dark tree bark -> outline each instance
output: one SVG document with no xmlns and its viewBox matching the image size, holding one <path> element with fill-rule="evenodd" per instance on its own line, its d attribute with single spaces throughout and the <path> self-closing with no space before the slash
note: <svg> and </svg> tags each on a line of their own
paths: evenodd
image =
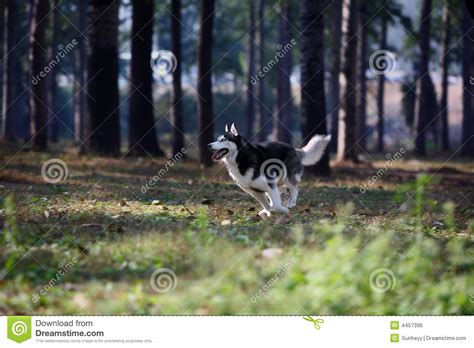
<svg viewBox="0 0 474 348">
<path fill-rule="evenodd" d="M 172 105 L 172 122 L 173 126 L 172 133 L 172 148 L 174 154 L 181 152 L 185 145 L 184 136 L 183 111 L 182 100 L 183 94 L 182 90 L 181 73 L 182 73 L 181 66 L 181 0 L 171 0 L 171 46 L 177 62 L 176 68 L 173 72 L 173 82 Z"/>
<path fill-rule="evenodd" d="M 449 9 L 448 4 L 445 4 L 443 11 L 443 35 L 442 40 L 441 61 L 441 76 L 442 80 L 441 85 L 441 96 L 440 100 L 441 118 L 441 140 L 442 150 L 449 151 L 449 133 L 448 110 L 448 73 L 450 62 L 449 58 L 450 32 L 450 13 Z"/>
<path fill-rule="evenodd" d="M 258 80 L 258 95 L 259 103 L 257 103 L 257 127 L 258 141 L 265 141 L 271 131 L 271 114 L 270 109 L 267 105 L 266 85 L 264 77 Z M 264 18 L 265 0 L 259 0 L 258 11 L 258 61 L 259 71 L 263 71 L 266 63 L 265 54 L 265 31 Z"/>
<path fill-rule="evenodd" d="M 291 21 L 290 8 L 290 4 L 287 2 L 281 2 L 279 10 L 279 43 L 283 52 L 278 63 L 277 70 L 277 109 L 276 116 L 274 120 L 274 129 L 277 141 L 280 141 L 291 144 L 291 135 L 290 130 L 291 126 L 292 102 L 291 83 L 290 79 L 292 67 L 291 48 L 287 51 L 285 50 L 285 46 L 290 44 L 291 34 L 289 21 Z"/>
<path fill-rule="evenodd" d="M 213 141 L 214 126 L 213 107 L 212 82 L 211 75 L 212 71 L 212 56 L 213 34 L 214 11 L 215 5 L 214 0 L 201 0 L 200 23 L 200 29 L 198 43 L 198 78 L 197 91 L 199 95 L 198 100 L 199 140 L 199 160 L 202 165 L 209 166 L 213 163 L 207 147 L 208 143 Z"/>
<path fill-rule="evenodd" d="M 359 9 L 358 28 L 360 44 L 358 48 L 358 86 L 359 90 L 357 104 L 357 123 L 358 129 L 357 136 L 359 145 L 362 149 L 366 150 L 367 114 L 367 109 L 366 105 L 367 95 L 367 86 L 366 71 L 368 63 L 367 55 L 368 35 L 367 25 L 365 25 L 367 18 L 367 5 L 365 1 L 359 1 Z"/>
<path fill-rule="evenodd" d="M 59 66 L 52 69 L 47 78 L 48 84 L 47 96 L 48 100 L 48 108 L 49 138 L 51 142 L 56 143 L 58 140 L 58 132 L 59 124 L 57 112 L 58 111 L 57 102 L 57 84 L 56 80 Z M 50 62 L 56 59 L 56 56 L 58 52 L 59 36 L 59 27 L 58 23 L 59 11 L 59 0 L 55 0 L 51 18 L 51 30 L 52 28 L 51 40 L 48 51 L 49 59 Z M 58 61 L 58 65 L 62 64 Z"/>
<path fill-rule="evenodd" d="M 86 102 L 86 95 L 83 89 L 85 88 L 87 60 L 87 48 L 84 36 L 79 33 L 76 37 L 77 43 L 77 47 L 75 51 L 74 62 L 74 127 L 75 137 L 79 144 L 79 149 L 80 153 L 85 153 L 85 147 L 83 143 L 85 136 L 85 129 L 90 129 L 85 122 L 88 122 Z M 78 9 L 78 18 L 77 27 L 82 34 L 86 30 L 87 16 L 87 10 L 88 0 L 79 0 Z"/>
<path fill-rule="evenodd" d="M 34 5 L 33 20 L 32 18 L 30 29 L 31 36 L 29 57 L 31 66 L 32 77 L 30 81 L 30 91 L 29 100 L 31 116 L 31 124 L 32 144 L 34 149 L 39 150 L 45 150 L 47 147 L 47 138 L 48 134 L 47 129 L 48 105 L 47 90 L 48 86 L 47 81 L 47 75 L 44 69 L 47 64 L 47 53 L 44 48 L 47 46 L 46 33 L 48 25 L 47 17 L 50 10 L 49 0 L 35 0 Z"/>
<path fill-rule="evenodd" d="M 358 41 L 354 36 L 355 35 L 357 26 L 358 8 L 356 0 L 345 0 L 344 4 L 348 18 L 344 26 L 344 45 L 343 72 L 346 83 L 343 99 L 344 100 L 343 111 L 339 116 L 338 143 L 338 148 L 337 157 L 338 161 L 345 161 L 358 162 L 357 154 L 356 137 L 357 130 L 356 121 L 356 110 L 357 92 L 355 91 L 357 80 L 356 68 L 354 63 L 356 60 Z"/>
<path fill-rule="evenodd" d="M 463 37 L 462 42 L 462 63 L 463 87 L 463 110 L 462 133 L 462 137 L 461 144 L 463 144 L 461 151 L 462 155 L 473 157 L 474 155 L 474 114 L 473 110 L 474 102 L 474 87 L 471 80 L 474 75 L 474 50 L 472 47 L 472 41 L 471 37 L 474 37 L 473 21 L 465 5 L 463 5 L 462 32 Z"/>
<path fill-rule="evenodd" d="M 88 40 L 90 48 L 88 59 L 88 100 L 90 123 L 90 149 L 94 152 L 107 155 L 120 155 L 119 104 L 118 75 L 118 51 L 117 47 L 118 31 L 118 2 L 114 0 L 90 0 L 88 15 Z"/>
<path fill-rule="evenodd" d="M 303 143 L 309 141 L 311 137 L 317 134 L 327 134 L 326 119 L 325 87 L 324 82 L 324 36 L 323 1 L 305 0 L 301 1 L 300 16 L 301 26 L 303 30 L 301 38 L 301 103 Z M 329 158 L 329 154 L 327 150 L 319 163 L 308 170 L 314 174 L 321 175 L 330 175 Z"/>
<path fill-rule="evenodd" d="M 428 113 L 429 105 L 427 105 L 429 85 L 428 67 L 429 61 L 430 37 L 430 19 L 432 4 L 432 0 L 423 0 L 421 18 L 420 37 L 419 41 L 420 47 L 420 60 L 418 76 L 420 87 L 420 95 L 418 103 L 418 110 L 416 122 L 416 127 L 417 131 L 415 143 L 416 151 L 417 155 L 425 156 L 426 152 L 425 133 L 429 117 Z"/>
<path fill-rule="evenodd" d="M 6 1 L 8 0 L 0 0 L 0 57 L 2 57 L 0 61 L 0 111 L 4 112 L 3 111 L 3 94 L 4 72 L 4 66 L 3 66 L 5 55 L 4 57 L 5 40 L 4 42 L 5 36 L 5 21 Z M 2 118 L 0 115 L 0 137 L 3 137 L 2 124 Z"/>
<path fill-rule="evenodd" d="M 164 155 L 158 144 L 153 111 L 152 81 L 153 75 L 150 63 L 151 57 L 153 29 L 153 18 L 154 0 L 132 0 L 133 11 L 132 15 L 131 50 L 132 54 L 131 65 L 131 75 L 129 113 L 129 150 L 131 155 L 144 155 L 148 154 L 158 156 Z"/>
<path fill-rule="evenodd" d="M 385 85 L 385 75 L 383 72 L 379 72 L 378 78 L 377 93 L 377 113 L 378 117 L 376 125 L 377 129 L 377 151 L 382 152 L 384 151 L 384 107 Z M 384 10 L 381 17 L 380 46 L 379 50 L 384 51 L 387 49 L 386 39 L 387 41 L 387 15 Z"/>
<path fill-rule="evenodd" d="M 3 138 L 8 141 L 14 140 L 14 135 L 13 122 L 15 115 L 19 115 L 19 101 L 17 98 L 18 93 L 17 86 L 17 81 L 22 79 L 16 74 L 17 70 L 16 67 L 19 61 L 18 50 L 14 48 L 18 40 L 18 27 L 17 23 L 19 14 L 18 3 L 16 0 L 4 0 L 4 15 L 3 50 L 3 73 L 2 125 L 2 129 L 1 133 Z"/>
<path fill-rule="evenodd" d="M 343 0 L 334 0 L 332 5 L 331 22 L 331 35 L 332 39 L 330 71 L 331 77 L 328 86 L 329 90 L 328 97 L 328 108 L 329 118 L 331 121 L 331 142 L 329 146 L 331 151 L 337 152 L 338 134 L 339 111 L 340 107 L 340 85 L 341 55 L 342 33 L 342 8 Z"/>
<path fill-rule="evenodd" d="M 248 35 L 249 39 L 248 44 L 248 49 L 247 90 L 247 105 L 246 114 L 247 128 L 246 135 L 249 140 L 253 134 L 253 125 L 255 117 L 255 108 L 254 85 L 252 82 L 252 78 L 255 73 L 255 38 L 256 34 L 255 25 L 255 7 L 254 0 L 249 0 L 249 28 Z"/>
</svg>

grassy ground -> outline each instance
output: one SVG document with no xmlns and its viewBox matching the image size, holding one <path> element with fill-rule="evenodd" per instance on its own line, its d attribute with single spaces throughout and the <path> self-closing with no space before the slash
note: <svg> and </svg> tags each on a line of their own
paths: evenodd
<svg viewBox="0 0 474 348">
<path fill-rule="evenodd" d="M 8 153 L 1 156 L 0 193 L 2 199 L 0 249 L 0 313 L 71 314 L 454 314 L 470 314 L 474 312 L 473 232 L 474 228 L 474 163 L 443 158 L 420 161 L 405 158 L 397 162 L 375 180 L 367 181 L 388 163 L 381 157 L 370 166 L 335 168 L 332 178 L 304 180 L 298 205 L 288 216 L 276 215 L 264 220 L 256 217 L 260 207 L 233 184 L 222 166 L 203 169 L 193 162 L 181 161 L 167 168 L 164 160 L 127 158 L 122 160 L 64 154 L 49 154 L 26 152 L 18 156 Z M 41 174 L 42 163 L 51 158 L 61 158 L 67 164 L 69 177 L 57 184 L 46 183 Z M 172 291 L 162 293 L 155 291 L 158 286 L 166 287 L 166 278 L 158 278 L 154 271 L 161 268 L 171 269 L 175 274 Z M 160 179 L 147 190 L 143 188 L 156 174 Z"/>
</svg>

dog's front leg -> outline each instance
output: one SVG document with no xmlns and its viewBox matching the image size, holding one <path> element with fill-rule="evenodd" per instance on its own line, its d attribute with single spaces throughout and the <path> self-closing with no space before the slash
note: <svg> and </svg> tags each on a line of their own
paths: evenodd
<svg viewBox="0 0 474 348">
<path fill-rule="evenodd" d="M 281 196 L 277 186 L 273 187 L 275 188 L 269 188 L 269 190 L 266 190 L 271 202 L 270 207 L 272 211 L 277 211 L 285 213 L 289 213 L 289 209 L 281 205 Z"/>
<path fill-rule="evenodd" d="M 242 188 L 253 197 L 260 203 L 263 208 L 258 214 L 259 216 L 263 218 L 268 217 L 271 215 L 270 211 L 270 207 L 264 192 L 251 189 L 252 188 L 248 189 Z"/>
</svg>

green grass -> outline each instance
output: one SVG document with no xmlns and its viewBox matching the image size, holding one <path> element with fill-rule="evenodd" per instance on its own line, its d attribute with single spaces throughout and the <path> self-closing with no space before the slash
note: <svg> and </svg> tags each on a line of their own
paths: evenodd
<svg viewBox="0 0 474 348">
<path fill-rule="evenodd" d="M 10 162 L 0 174 L 1 214 L 2 231 L 0 237 L 0 314 L 302 314 L 470 314 L 474 312 L 473 201 L 472 197 L 474 164 L 453 160 L 438 170 L 446 159 L 400 162 L 363 194 L 360 188 L 378 169 L 365 166 L 357 168 L 335 168 L 333 177 L 321 179 L 307 178 L 301 187 L 299 203 L 289 216 L 275 215 L 265 221 L 256 216 L 260 207 L 232 183 L 222 166 L 204 169 L 192 162 L 178 162 L 148 192 L 142 193 L 140 188 L 164 166 L 166 161 L 128 158 L 122 160 L 61 154 L 48 154 L 28 152 L 15 157 L 8 153 L 1 160 Z M 41 165 L 46 159 L 60 157 L 68 164 L 69 178 L 58 184 L 46 184 L 41 176 Z M 156 293 L 150 283 L 150 276 L 159 268 L 170 268 L 177 276 L 176 289 L 166 293 Z M 384 166 L 382 157 L 374 166 Z M 377 289 L 388 286 L 387 291 L 378 293 Z M 66 264 L 69 268 L 59 276 Z M 420 169 L 428 174 L 418 175 Z"/>
</svg>

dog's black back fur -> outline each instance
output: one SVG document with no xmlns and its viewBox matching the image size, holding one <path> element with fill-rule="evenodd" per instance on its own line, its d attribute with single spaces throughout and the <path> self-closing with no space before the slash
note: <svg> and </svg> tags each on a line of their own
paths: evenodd
<svg viewBox="0 0 474 348">
<path fill-rule="evenodd" d="M 271 159 L 277 159 L 283 162 L 286 167 L 288 179 L 292 182 L 295 180 L 294 175 L 297 174 L 301 174 L 303 170 L 300 157 L 296 150 L 289 144 L 278 142 L 253 143 L 247 142 L 239 135 L 235 135 L 230 132 L 226 132 L 223 136 L 227 139 L 237 144 L 238 153 L 236 159 L 236 161 L 240 174 L 243 175 L 250 169 L 254 169 L 253 178 L 251 179 L 256 179 L 260 174 L 260 168 L 265 161 Z"/>
</svg>

